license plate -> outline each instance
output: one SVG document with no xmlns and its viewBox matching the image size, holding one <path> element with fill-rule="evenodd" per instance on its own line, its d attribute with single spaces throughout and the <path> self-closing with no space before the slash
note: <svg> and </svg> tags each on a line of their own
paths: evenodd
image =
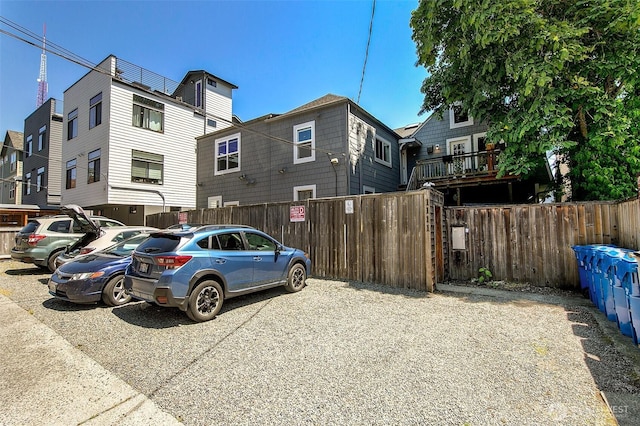
<svg viewBox="0 0 640 426">
<path fill-rule="evenodd" d="M 139 266 L 139 271 L 142 273 L 147 273 L 149 269 L 149 264 L 147 263 L 141 262 Z"/>
</svg>

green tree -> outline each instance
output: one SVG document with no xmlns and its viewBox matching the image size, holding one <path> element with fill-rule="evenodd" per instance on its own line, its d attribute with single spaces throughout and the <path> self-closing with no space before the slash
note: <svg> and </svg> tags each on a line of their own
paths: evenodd
<svg viewBox="0 0 640 426">
<path fill-rule="evenodd" d="M 573 200 L 605 200 L 625 198 L 636 194 L 636 177 L 640 170 L 640 113 L 640 2 L 636 0 L 504 0 L 497 1 L 421 0 L 411 17 L 412 37 L 417 47 L 418 64 L 426 67 L 428 74 L 421 89 L 425 96 L 421 112 L 432 111 L 440 116 L 456 102 L 461 102 L 475 119 L 488 121 L 488 138 L 505 141 L 508 147 L 500 156 L 500 172 L 527 176 L 546 152 L 555 152 L 569 164 Z"/>
</svg>

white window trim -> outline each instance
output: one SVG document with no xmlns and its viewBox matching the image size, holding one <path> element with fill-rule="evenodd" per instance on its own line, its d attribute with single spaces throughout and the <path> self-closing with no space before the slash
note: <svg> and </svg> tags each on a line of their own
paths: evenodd
<svg viewBox="0 0 640 426">
<path fill-rule="evenodd" d="M 293 186 L 293 201 L 300 201 L 299 198 L 299 192 L 312 190 L 312 198 L 316 199 L 316 185 L 314 184 L 314 185 Z"/>
<path fill-rule="evenodd" d="M 464 141 L 465 143 L 465 152 L 466 154 L 470 153 L 472 148 L 471 145 L 471 136 L 461 136 L 463 137 L 459 137 L 446 139 L 446 144 L 447 154 L 449 155 L 453 155 L 453 154 L 450 149 L 450 146 L 452 142 Z"/>
<path fill-rule="evenodd" d="M 209 196 L 207 199 L 207 207 L 210 208 L 215 208 L 222 207 L 223 205 L 223 197 L 221 196 Z"/>
<path fill-rule="evenodd" d="M 377 163 L 384 165 L 390 168 L 392 168 L 392 153 L 391 146 L 392 148 L 392 143 L 386 139 L 376 135 L 373 139 L 373 144 L 374 144 L 373 148 L 374 152 L 374 158 Z M 376 155 L 376 148 L 377 140 L 378 140 L 382 141 L 383 145 L 384 146 L 388 146 L 389 160 L 388 162 L 378 158 Z"/>
<path fill-rule="evenodd" d="M 479 138 L 486 137 L 487 132 L 481 132 L 483 133 L 479 133 L 473 134 L 473 144 L 472 149 L 476 151 L 479 151 L 478 140 Z"/>
<path fill-rule="evenodd" d="M 473 119 L 474 118 L 469 115 L 467 121 L 458 123 L 455 123 L 455 116 L 453 107 L 449 109 L 450 129 L 458 128 L 473 125 L 474 123 Z M 455 104 L 459 106 L 459 103 Z"/>
<path fill-rule="evenodd" d="M 214 149 L 214 176 L 223 175 L 227 174 L 241 171 L 241 133 L 238 133 L 221 138 L 215 140 Z M 238 168 L 229 169 L 222 171 L 218 171 L 218 149 L 219 143 L 223 142 L 227 142 L 233 139 L 238 139 Z"/>
<path fill-rule="evenodd" d="M 293 139 L 294 143 L 293 156 L 293 160 L 294 164 L 300 164 L 315 161 L 315 121 L 308 122 L 296 125 L 293 128 Z M 308 127 L 312 128 L 311 129 L 311 156 L 303 158 L 302 159 L 298 158 L 298 139 L 297 137 L 299 129 L 303 129 Z"/>
<path fill-rule="evenodd" d="M 236 206 L 240 206 L 239 201 L 226 201 L 228 202 L 224 202 L 223 206 L 225 207 Z"/>
</svg>

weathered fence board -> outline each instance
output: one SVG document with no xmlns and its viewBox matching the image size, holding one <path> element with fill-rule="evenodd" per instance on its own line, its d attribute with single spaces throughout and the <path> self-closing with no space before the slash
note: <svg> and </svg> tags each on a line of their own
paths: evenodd
<svg viewBox="0 0 640 426">
<path fill-rule="evenodd" d="M 181 213 L 187 215 L 187 222 L 237 224 L 254 226 L 272 235 L 287 245 L 304 249 L 311 255 L 313 275 L 332 278 L 380 283 L 395 287 L 432 291 L 436 280 L 436 266 L 441 269 L 440 280 L 445 275 L 441 248 L 437 259 L 438 249 L 432 249 L 432 243 L 438 234 L 441 245 L 444 231 L 443 210 L 443 197 L 438 191 L 418 191 L 306 200 L 302 202 L 277 203 L 195 210 Z M 147 216 L 147 225 L 163 228 L 178 222 L 178 211 Z M 303 222 L 291 222 L 289 209 L 294 206 L 305 206 L 305 217 Z M 435 219 L 437 206 L 439 233 L 431 222 Z"/>
</svg>

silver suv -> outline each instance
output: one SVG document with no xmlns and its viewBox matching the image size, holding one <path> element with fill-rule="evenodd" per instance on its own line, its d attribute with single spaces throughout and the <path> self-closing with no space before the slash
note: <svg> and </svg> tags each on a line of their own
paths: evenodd
<svg viewBox="0 0 640 426">
<path fill-rule="evenodd" d="M 26 263 L 32 263 L 41 268 L 53 272 L 56 266 L 55 261 L 56 257 L 63 253 L 70 245 L 79 244 L 87 244 L 100 236 L 100 227 L 124 226 L 124 224 L 116 220 L 100 216 L 94 216 L 88 217 L 80 207 L 75 205 L 70 205 L 60 208 L 65 215 L 46 216 L 30 219 L 24 227 L 16 234 L 14 247 L 11 251 L 11 259 Z"/>
</svg>

